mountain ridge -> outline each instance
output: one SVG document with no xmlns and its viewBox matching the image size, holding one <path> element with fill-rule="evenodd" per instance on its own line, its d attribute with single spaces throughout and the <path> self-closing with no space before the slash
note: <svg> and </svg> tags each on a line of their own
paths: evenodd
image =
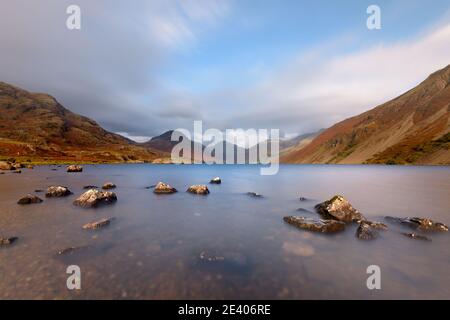
<svg viewBox="0 0 450 320">
<path fill-rule="evenodd" d="M 448 136 L 450 124 L 450 65 L 433 73 L 418 85 L 399 96 L 359 115 L 354 116 L 337 123 L 320 134 L 306 147 L 281 156 L 281 162 L 294 163 L 331 163 L 350 164 L 363 163 L 386 164 L 450 164 L 450 156 Z"/>
</svg>

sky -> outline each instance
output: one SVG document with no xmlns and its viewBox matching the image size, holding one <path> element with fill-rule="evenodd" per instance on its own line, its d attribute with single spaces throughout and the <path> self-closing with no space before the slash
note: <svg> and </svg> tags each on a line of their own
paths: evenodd
<svg viewBox="0 0 450 320">
<path fill-rule="evenodd" d="M 130 1 L 92 0 L 0 0 L 0 80 L 34 92 L 44 92 L 52 95 L 66 108 L 95 120 L 106 129 L 141 142 L 170 129 L 183 128 L 193 131 L 193 121 L 202 120 L 204 128 L 231 129 L 278 129 L 287 137 L 315 131 L 372 108 L 401 94 L 424 80 L 429 74 L 450 64 L 450 2 L 446 0 L 370 0 L 315 1 L 311 0 L 136 0 Z M 66 27 L 67 7 L 75 4 L 81 8 L 81 30 L 70 30 Z M 366 25 L 368 5 L 377 4 L 381 10 L 381 30 L 369 30 Z"/>
</svg>

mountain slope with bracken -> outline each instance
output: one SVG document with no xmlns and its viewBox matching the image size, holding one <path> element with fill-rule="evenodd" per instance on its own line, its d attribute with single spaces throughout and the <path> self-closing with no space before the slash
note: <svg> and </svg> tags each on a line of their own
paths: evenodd
<svg viewBox="0 0 450 320">
<path fill-rule="evenodd" d="M 450 65 L 430 75 L 424 82 L 400 96 L 371 110 L 338 123 L 324 131 L 305 147 L 288 153 L 281 157 L 281 162 L 292 163 L 332 163 L 347 164 L 370 163 L 395 164 L 450 164 Z"/>
<path fill-rule="evenodd" d="M 21 161 L 44 162 L 116 162 L 139 161 L 150 161 L 160 156 L 159 152 L 138 146 L 133 142 L 119 135 L 106 131 L 93 120 L 76 114 L 63 107 L 57 100 L 48 94 L 32 93 L 0 81 L 0 158 L 15 158 Z"/>
</svg>

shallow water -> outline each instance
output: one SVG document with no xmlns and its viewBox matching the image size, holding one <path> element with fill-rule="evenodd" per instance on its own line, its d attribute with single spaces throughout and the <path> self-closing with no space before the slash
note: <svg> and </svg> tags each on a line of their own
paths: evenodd
<svg viewBox="0 0 450 320">
<path fill-rule="evenodd" d="M 388 222 L 389 230 L 380 232 L 380 237 L 372 242 L 355 239 L 356 226 L 349 226 L 345 232 L 334 235 L 323 235 L 300 230 L 284 223 L 282 218 L 287 215 L 318 216 L 314 213 L 297 212 L 298 207 L 313 211 L 314 204 L 341 193 L 368 218 L 384 222 L 383 216 L 425 216 L 450 225 L 450 168 L 443 167 L 282 165 L 276 176 L 260 176 L 258 166 L 97 165 L 85 166 L 83 173 L 69 174 L 62 167 L 53 172 L 49 166 L 37 167 L 33 170 L 23 169 L 21 174 L 0 174 L 0 236 L 18 236 L 19 240 L 13 245 L 0 248 L 0 298 L 58 299 L 62 298 L 189 299 L 332 299 L 355 298 L 450 299 L 450 233 L 429 234 L 431 242 L 410 239 L 400 234 L 411 230 Z M 117 184 L 118 203 L 95 209 L 82 209 L 71 204 L 83 191 L 83 185 L 101 185 L 108 181 Z M 43 203 L 24 206 L 15 204 L 20 197 L 50 185 L 66 185 L 74 194 L 66 198 L 45 199 L 44 193 L 35 193 L 44 199 Z M 81 267 L 82 290 L 69 291 L 66 287 L 66 267 L 72 263 Z M 211 193 L 207 196 L 192 195 L 184 192 L 190 184 L 206 183 L 214 176 L 222 177 L 222 185 L 209 185 Z M 381 290 L 368 290 L 366 284 L 368 265 L 378 265 L 381 269 Z M 156 195 L 147 187 L 163 180 L 181 191 L 171 195 Z M 82 230 L 82 225 L 104 217 L 116 217 L 110 226 L 97 231 Z M 57 251 L 71 246 L 84 247 L 70 255 L 58 256 Z M 260 192 L 265 198 L 250 198 L 245 192 Z M 200 260 L 202 253 L 208 257 L 224 257 L 215 261 Z M 300 196 L 306 197 L 308 201 L 299 201 Z"/>
</svg>

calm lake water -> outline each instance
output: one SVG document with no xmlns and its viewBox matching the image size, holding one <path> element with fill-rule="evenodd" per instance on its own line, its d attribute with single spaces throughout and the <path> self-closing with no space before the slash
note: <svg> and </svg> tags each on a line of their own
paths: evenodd
<svg viewBox="0 0 450 320">
<path fill-rule="evenodd" d="M 423 216 L 450 225 L 450 167 L 343 166 L 325 165 L 282 165 L 276 176 L 260 176 L 258 166 L 95 165 L 85 166 L 83 173 L 67 174 L 64 167 L 53 172 L 49 166 L 37 167 L 33 170 L 23 169 L 21 174 L 8 173 L 0 176 L 0 236 L 18 236 L 19 240 L 13 245 L 0 248 L 0 298 L 27 299 L 117 299 L 338 299 L 353 298 L 450 299 L 450 233 L 429 234 L 431 242 L 410 239 L 400 234 L 410 229 L 384 221 L 384 216 Z M 312 211 L 315 204 L 337 194 L 342 194 L 368 218 L 387 223 L 390 230 L 380 232 L 380 238 L 370 242 L 359 240 L 355 237 L 356 226 L 349 226 L 345 232 L 334 235 L 323 235 L 300 230 L 284 223 L 282 218 L 290 214 L 317 217 L 317 213 L 304 213 L 295 210 L 302 208 Z M 83 191 L 83 185 L 101 185 L 108 180 L 116 184 L 117 203 L 95 209 L 82 209 L 71 204 Z M 66 185 L 74 194 L 66 198 L 45 199 L 44 193 L 34 193 L 44 199 L 44 203 L 25 206 L 16 205 L 18 198 L 50 185 Z M 73 263 L 81 268 L 82 290 L 69 291 L 66 287 L 66 268 Z M 222 185 L 208 185 L 211 192 L 208 196 L 192 195 L 184 192 L 191 184 L 205 184 L 216 175 L 222 178 Z M 381 269 L 381 290 L 368 290 L 366 284 L 368 265 L 378 265 Z M 164 180 L 180 191 L 171 195 L 156 195 L 147 187 Z M 98 231 L 83 230 L 82 225 L 105 217 L 116 217 L 112 224 Z M 85 248 L 65 256 L 58 256 L 57 251 L 72 246 Z M 260 192 L 265 198 L 250 198 L 246 192 Z M 200 255 L 220 258 L 215 261 L 200 259 Z M 300 201 L 299 196 L 305 197 L 308 201 Z"/>
</svg>

